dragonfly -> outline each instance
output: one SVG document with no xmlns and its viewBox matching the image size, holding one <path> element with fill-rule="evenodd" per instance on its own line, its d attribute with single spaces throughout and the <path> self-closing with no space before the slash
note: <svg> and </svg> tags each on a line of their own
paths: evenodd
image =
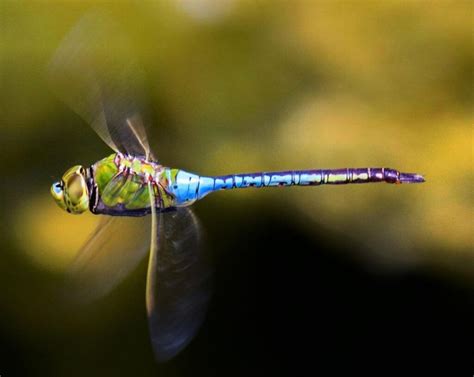
<svg viewBox="0 0 474 377">
<path fill-rule="evenodd" d="M 368 168 L 314 169 L 205 176 L 161 165 L 150 148 L 146 129 L 148 112 L 143 80 L 127 39 L 118 27 L 101 15 L 94 14 L 83 17 L 63 40 L 54 55 L 48 69 L 48 75 L 51 86 L 58 96 L 88 123 L 97 134 L 114 152 L 90 166 L 76 165 L 67 170 L 59 181 L 52 184 L 51 194 L 58 206 L 72 215 L 88 211 L 102 217 L 96 229 L 78 253 L 71 272 L 81 283 L 90 287 L 88 294 L 93 298 L 105 295 L 129 273 L 148 252 L 149 258 L 147 277 L 146 304 L 153 349 L 157 360 L 167 360 L 179 353 L 192 339 L 203 320 L 210 295 L 212 270 L 203 253 L 202 227 L 190 207 L 195 202 L 216 191 L 250 188 L 352 184 L 383 182 L 393 184 L 425 182 L 423 176 L 382 167 Z M 140 233 L 129 234 L 129 219 L 140 221 Z M 117 49 L 124 55 L 126 59 L 117 59 Z"/>
</svg>

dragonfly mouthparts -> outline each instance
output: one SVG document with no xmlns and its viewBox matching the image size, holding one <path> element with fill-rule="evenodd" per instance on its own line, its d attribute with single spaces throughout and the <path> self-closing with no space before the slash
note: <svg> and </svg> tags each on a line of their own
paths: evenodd
<svg viewBox="0 0 474 377">
<path fill-rule="evenodd" d="M 421 183 L 425 182 L 425 180 L 423 176 L 419 174 L 407 173 L 400 173 L 399 178 L 399 182 L 402 183 Z"/>
</svg>

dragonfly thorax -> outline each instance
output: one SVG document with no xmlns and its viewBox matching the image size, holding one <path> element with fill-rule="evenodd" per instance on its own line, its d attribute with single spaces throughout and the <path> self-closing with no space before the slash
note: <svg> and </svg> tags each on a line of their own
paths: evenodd
<svg viewBox="0 0 474 377">
<path fill-rule="evenodd" d="M 145 181 L 154 181 L 159 180 L 159 175 L 163 172 L 163 167 L 157 163 L 146 159 L 145 157 L 139 156 L 134 156 L 120 153 L 116 153 L 114 158 L 114 162 L 118 168 L 120 174 L 121 173 L 130 174 L 139 176 Z"/>
<path fill-rule="evenodd" d="M 150 213 L 152 201 L 156 208 L 161 209 L 172 207 L 176 204 L 174 195 L 170 191 L 171 170 L 143 157 L 119 153 L 115 153 L 98 161 L 90 167 L 89 189 L 90 193 L 90 209 L 93 213 L 123 216 L 140 216 Z"/>
</svg>

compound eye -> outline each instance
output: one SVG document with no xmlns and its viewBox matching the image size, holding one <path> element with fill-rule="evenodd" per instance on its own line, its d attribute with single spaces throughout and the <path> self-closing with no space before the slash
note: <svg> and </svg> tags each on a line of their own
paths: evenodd
<svg viewBox="0 0 474 377">
<path fill-rule="evenodd" d="M 80 200 L 84 192 L 83 180 L 82 180 L 81 176 L 77 175 L 73 175 L 69 180 L 67 186 L 68 190 L 68 194 L 72 202 L 74 203 Z"/>
</svg>

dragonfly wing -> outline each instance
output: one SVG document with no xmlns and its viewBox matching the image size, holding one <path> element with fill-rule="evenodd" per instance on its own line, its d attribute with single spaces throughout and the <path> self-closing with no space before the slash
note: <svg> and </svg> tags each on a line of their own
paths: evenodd
<svg viewBox="0 0 474 377">
<path fill-rule="evenodd" d="M 143 74 L 136 62 L 129 42 L 124 34 L 104 13 L 89 13 L 81 19 L 63 40 L 54 55 L 48 67 L 48 77 L 52 88 L 56 95 L 84 119 L 111 148 L 118 152 L 150 157 L 150 150 L 144 125 L 143 117 L 147 115 L 143 86 Z"/>
<path fill-rule="evenodd" d="M 100 223 L 78 253 L 71 267 L 66 286 L 68 297 L 79 302 L 89 302 L 104 296 L 123 280 L 139 263 L 147 255 L 149 244 L 150 230 L 148 217 L 135 218 L 123 217 L 101 216 Z"/>
<path fill-rule="evenodd" d="M 158 361 L 165 361 L 171 358 L 181 351 L 192 339 L 198 330 L 204 318 L 210 296 L 211 284 L 211 270 L 203 253 L 201 228 L 196 218 L 189 208 L 179 208 L 175 211 L 162 213 L 153 213 L 152 227 L 152 238 L 147 280 L 146 300 L 152 344 L 155 356 Z"/>
</svg>

